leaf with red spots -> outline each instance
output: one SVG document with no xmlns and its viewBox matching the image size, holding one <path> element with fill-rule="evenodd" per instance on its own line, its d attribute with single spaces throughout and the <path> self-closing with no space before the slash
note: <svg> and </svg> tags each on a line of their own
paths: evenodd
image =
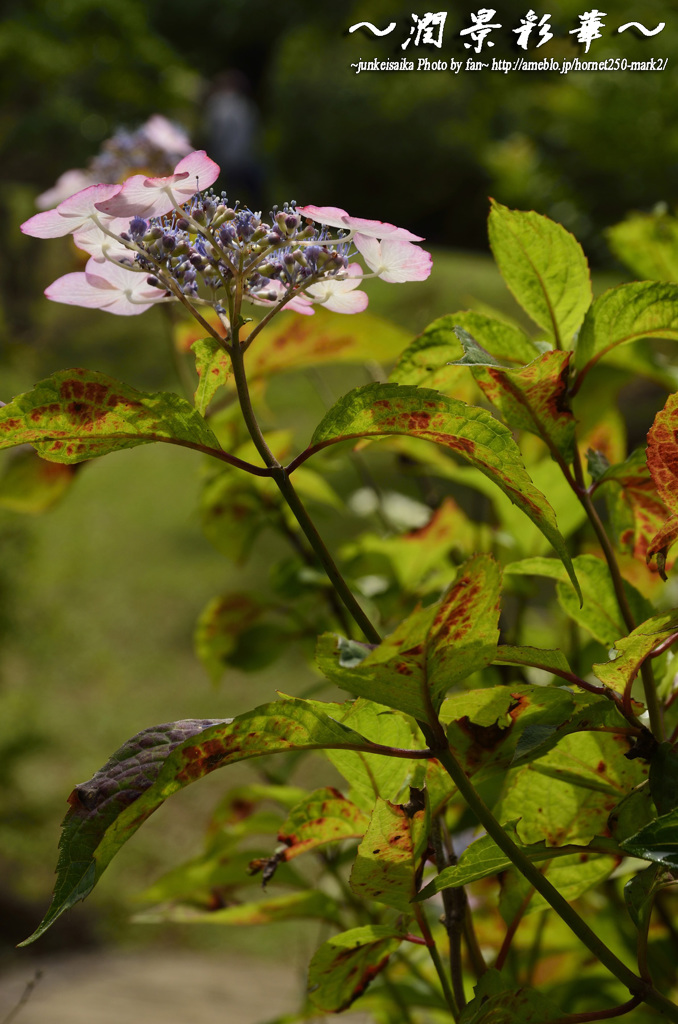
<svg viewBox="0 0 678 1024">
<path fill-rule="evenodd" d="M 446 691 L 463 679 L 490 664 L 495 655 L 497 644 L 501 571 L 490 555 L 476 555 L 461 566 L 456 579 L 439 604 L 415 610 L 377 647 L 367 652 L 363 660 L 356 664 L 342 639 L 330 633 L 321 637 L 317 649 L 317 663 L 327 677 L 344 690 L 410 714 L 420 721 L 431 721 L 431 711 L 439 708 Z"/>
<path fill-rule="evenodd" d="M 374 978 L 386 965 L 390 955 L 397 950 L 405 936 L 393 927 L 386 925 L 368 925 L 346 931 L 332 937 L 319 948 L 313 957 L 309 966 L 308 991 L 310 1001 L 321 1010 L 330 1013 L 339 1013 L 346 1009 L 363 993 Z"/>
<path fill-rule="evenodd" d="M 330 843 L 353 838 L 360 838 L 365 834 L 369 821 L 368 817 L 351 801 L 334 788 L 330 787 L 313 791 L 291 810 L 278 835 L 278 840 L 286 846 L 280 859 L 287 861 L 301 854 Z"/>
<path fill-rule="evenodd" d="M 593 665 L 593 671 L 604 684 L 619 693 L 623 693 L 628 683 L 636 677 L 643 663 L 653 650 L 673 634 L 678 635 L 678 612 L 674 610 L 653 616 L 634 629 L 629 635 L 615 640 L 614 650 L 611 654 L 613 660 Z"/>
<path fill-rule="evenodd" d="M 77 471 L 75 467 L 60 464 L 43 460 L 29 447 L 12 454 L 0 479 L 0 507 L 24 514 L 39 514 L 49 510 L 63 498 L 73 482 Z"/>
<path fill-rule="evenodd" d="M 591 555 L 579 555 L 573 561 L 583 593 L 583 605 L 575 593 L 566 575 L 563 567 L 556 559 L 536 557 L 513 562 L 503 568 L 506 575 L 534 575 L 550 577 L 557 580 L 557 593 L 559 602 L 566 613 L 600 642 L 609 647 L 619 638 L 626 635 L 627 629 L 620 611 L 608 567 L 602 559 Z M 628 582 L 624 580 L 624 589 L 635 621 L 649 619 L 654 609 L 644 596 Z"/>
<path fill-rule="evenodd" d="M 606 831 L 609 816 L 633 788 L 643 782 L 647 775 L 647 768 L 636 759 L 631 761 L 624 756 L 630 750 L 631 740 L 627 735 L 588 731 L 563 736 L 556 747 L 528 766 L 515 769 L 509 773 L 504 794 L 493 812 L 501 820 L 521 819 L 516 826 L 521 843 L 528 844 L 545 840 L 548 846 L 557 847 L 565 843 L 585 845 Z"/>
<path fill-rule="evenodd" d="M 568 725 L 578 707 L 579 698 L 562 688 L 516 684 L 462 692 L 445 700 L 440 711 L 440 719 L 447 727 L 447 739 L 467 774 L 482 780 L 505 771 L 517 760 L 522 760 L 521 749 L 527 749 L 529 761 L 536 755 L 535 748 L 548 737 L 551 745 L 555 745 L 562 729 Z"/>
<path fill-rule="evenodd" d="M 645 338 L 678 339 L 678 286 L 674 284 L 643 282 L 633 282 L 610 289 L 595 300 L 586 315 L 577 343 L 575 355 L 575 365 L 578 371 L 573 390 L 577 391 L 588 372 L 603 357 L 619 345 Z"/>
<path fill-rule="evenodd" d="M 76 369 L 57 373 L 36 385 L 32 391 L 18 396 L 0 410 L 0 449 L 24 443 L 32 444 L 40 456 L 53 462 L 76 463 L 122 449 L 153 442 L 165 442 L 205 451 L 221 452 L 221 446 L 201 415 L 183 399 L 172 393 L 154 393 L 142 392 L 98 372 Z"/>
<path fill-rule="evenodd" d="M 501 274 L 515 298 L 532 319 L 546 332 L 557 348 L 570 348 L 592 299 L 590 275 L 586 258 L 577 240 L 564 227 L 533 211 L 511 210 L 493 201 L 488 226 L 491 247 Z"/>
<path fill-rule="evenodd" d="M 446 692 L 473 673 L 489 665 L 495 657 L 499 635 L 498 623 L 500 610 L 501 569 L 490 555 L 476 555 L 461 566 L 456 579 L 439 604 L 427 638 L 427 685 L 434 708 L 438 709 Z"/>
<path fill-rule="evenodd" d="M 520 451 L 510 431 L 486 410 L 470 406 L 427 389 L 389 384 L 372 384 L 354 390 L 342 398 L 327 414 L 316 429 L 309 446 L 291 466 L 297 464 L 328 445 L 362 437 L 402 434 L 435 442 L 449 449 L 487 476 L 531 519 L 553 546 L 566 567 L 574 586 L 578 587 L 566 545 L 557 527 L 555 515 L 544 495 L 536 488 L 525 469 Z"/>
<path fill-rule="evenodd" d="M 195 356 L 196 368 L 199 380 L 194 396 L 195 405 L 201 415 L 205 414 L 206 410 L 217 391 L 228 383 L 232 373 L 232 367 L 229 355 L 215 339 L 208 337 L 199 339 L 191 345 L 191 349 Z"/>
<path fill-rule="evenodd" d="M 473 376 L 490 402 L 497 406 L 506 422 L 512 429 L 526 430 L 542 438 L 552 452 L 563 457 L 568 464 L 572 462 L 574 454 L 575 421 L 566 399 L 571 352 L 554 351 L 544 353 L 528 365 L 517 369 L 505 369 L 497 366 L 477 365 L 472 367 Z"/>
<path fill-rule="evenodd" d="M 654 555 L 658 555 L 658 566 L 663 577 L 667 552 L 678 536 L 678 455 L 678 394 L 672 394 L 668 399 L 663 409 L 657 414 L 647 437 L 647 465 L 655 485 L 658 496 L 664 503 L 670 514 L 657 533 L 648 548 L 647 555 L 648 562 Z"/>
<path fill-rule="evenodd" d="M 659 495 L 647 462 L 645 449 L 637 449 L 622 463 L 609 467 L 599 478 L 598 485 L 601 493 L 605 495 L 610 519 L 611 529 L 620 550 L 632 553 L 636 558 L 646 559 L 651 542 L 666 522 L 669 515 L 669 509 L 664 499 Z"/>
<path fill-rule="evenodd" d="M 518 365 L 529 363 L 538 355 L 538 350 L 520 329 L 480 313 L 469 311 L 463 311 L 439 318 L 429 325 L 404 351 L 389 378 L 391 382 L 430 388 L 448 393 L 453 392 L 456 397 L 465 392 L 471 399 L 471 391 L 468 386 L 468 374 L 464 367 L 457 365 L 464 352 L 454 328 L 460 328 L 472 335 L 485 350 L 497 358 Z"/>
<path fill-rule="evenodd" d="M 412 812 L 407 806 L 398 805 L 379 799 L 376 804 L 367 830 L 358 850 L 349 881 L 352 891 L 362 898 L 383 903 L 401 912 L 410 913 L 412 909 L 410 904 L 417 891 L 417 879 L 423 856 L 427 848 L 430 823 L 428 804 L 425 809 Z"/>
<path fill-rule="evenodd" d="M 71 807 L 63 824 L 57 880 L 53 902 L 44 920 L 24 944 L 34 941 L 66 910 L 88 895 L 116 853 L 149 816 L 173 793 L 220 767 L 266 754 L 299 750 L 336 748 L 368 751 L 372 745 L 356 732 L 334 720 L 322 711 L 321 705 L 289 697 L 283 701 L 265 705 L 230 720 L 180 722 L 145 730 L 126 743 L 88 783 L 76 787 L 69 800 Z"/>
</svg>

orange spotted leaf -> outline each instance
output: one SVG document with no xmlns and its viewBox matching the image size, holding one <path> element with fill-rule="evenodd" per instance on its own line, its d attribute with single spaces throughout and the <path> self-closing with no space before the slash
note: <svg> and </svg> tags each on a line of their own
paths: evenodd
<svg viewBox="0 0 678 1024">
<path fill-rule="evenodd" d="M 417 877 L 422 858 L 427 848 L 430 819 L 428 808 L 412 811 L 409 807 L 391 803 L 378 798 L 368 828 L 360 845 L 350 876 L 349 883 L 354 893 L 362 898 L 374 900 L 406 913 L 411 911 L 411 901 L 417 893 Z"/>
<path fill-rule="evenodd" d="M 17 397 L 0 410 L 0 449 L 25 443 L 32 444 L 40 456 L 52 462 L 71 464 L 98 457 L 113 451 L 153 442 L 165 442 L 203 450 L 221 452 L 219 443 L 202 416 L 183 399 L 172 393 L 154 393 L 142 392 L 96 371 L 75 369 L 59 372 L 36 385 L 34 389 Z"/>
<path fill-rule="evenodd" d="M 363 836 L 367 828 L 369 819 L 354 803 L 334 788 L 329 787 L 311 792 L 297 805 L 291 810 L 278 835 L 278 839 L 285 847 L 281 859 L 289 860 L 301 854 L 330 843 Z"/>
<path fill-rule="evenodd" d="M 334 936 L 323 944 L 314 955 L 309 966 L 308 992 L 310 1001 L 321 1010 L 330 1013 L 339 1013 L 348 1008 L 366 989 L 371 982 L 387 964 L 390 955 L 399 947 L 405 936 L 390 925 L 368 925 L 349 930 Z"/>
<path fill-rule="evenodd" d="M 521 454 L 510 431 L 485 409 L 470 406 L 427 389 L 389 384 L 372 384 L 350 391 L 326 415 L 317 428 L 307 449 L 294 463 L 298 464 L 327 445 L 363 437 L 400 434 L 432 441 L 445 447 L 484 473 L 528 516 L 548 539 L 562 560 L 576 590 L 578 585 L 564 541 L 557 527 L 555 514 L 545 497 L 534 485 L 524 466 Z"/>
<path fill-rule="evenodd" d="M 648 548 L 647 554 L 648 562 L 654 555 L 658 555 L 658 565 L 662 574 L 667 552 L 678 536 L 678 520 L 676 516 L 678 512 L 678 394 L 672 394 L 668 399 L 664 407 L 657 415 L 647 437 L 647 464 L 659 497 L 664 503 L 670 515 L 660 528 Z"/>
<path fill-rule="evenodd" d="M 516 369 L 506 369 L 495 366 L 483 365 L 474 366 L 472 371 L 476 380 L 488 399 L 499 408 L 506 423 L 513 429 L 526 430 L 542 438 L 551 450 L 561 455 L 570 464 L 574 454 L 575 420 L 567 404 L 567 388 L 571 352 L 554 351 L 545 353 L 526 366 Z"/>
</svg>

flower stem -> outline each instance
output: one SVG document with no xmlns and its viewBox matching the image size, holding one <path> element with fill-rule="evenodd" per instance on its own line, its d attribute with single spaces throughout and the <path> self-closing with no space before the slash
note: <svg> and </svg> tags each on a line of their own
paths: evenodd
<svg viewBox="0 0 678 1024">
<path fill-rule="evenodd" d="M 337 595 L 370 643 L 380 644 L 382 638 L 351 591 L 334 561 L 292 484 L 288 472 L 276 459 L 265 440 L 253 409 L 245 372 L 244 355 L 238 336 L 239 307 L 237 294 L 233 322 L 232 351 L 231 355 L 234 377 L 244 420 L 253 442 L 314 552 L 332 584 Z"/>
</svg>

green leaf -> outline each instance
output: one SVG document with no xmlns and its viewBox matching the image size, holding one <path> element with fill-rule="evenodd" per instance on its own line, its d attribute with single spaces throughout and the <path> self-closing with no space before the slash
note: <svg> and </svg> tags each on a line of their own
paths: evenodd
<svg viewBox="0 0 678 1024">
<path fill-rule="evenodd" d="M 498 622 L 500 609 L 501 569 L 490 555 L 476 555 L 461 566 L 455 582 L 441 601 L 427 637 L 427 684 L 435 710 L 439 708 L 445 693 L 473 673 L 489 665 L 495 657 L 499 632 Z"/>
<path fill-rule="evenodd" d="M 214 910 L 202 910 L 181 905 L 145 911 L 135 916 L 134 921 L 149 924 L 167 922 L 212 924 L 226 926 L 267 925 L 275 922 L 308 918 L 318 919 L 336 924 L 341 923 L 341 913 L 336 901 L 317 889 L 313 889 L 245 903 Z"/>
<path fill-rule="evenodd" d="M 630 916 L 635 926 L 641 934 L 646 934 L 656 893 L 661 887 L 658 880 L 663 874 L 661 866 L 657 864 L 653 864 L 633 876 L 624 886 L 624 899 Z"/>
<path fill-rule="evenodd" d="M 561 650 L 547 650 L 524 646 L 498 645 L 493 664 L 526 666 L 539 668 L 547 672 L 562 673 L 572 673 L 566 657 Z"/>
<path fill-rule="evenodd" d="M 309 968 L 308 990 L 310 999 L 317 1008 L 330 1013 L 339 1013 L 346 1009 L 362 994 L 373 979 L 385 966 L 391 954 L 398 948 L 404 937 L 391 926 L 383 925 L 367 925 L 343 932 L 324 943 L 313 956 Z"/>
<path fill-rule="evenodd" d="M 18 396 L 0 410 L 0 449 L 24 443 L 32 444 L 40 456 L 54 462 L 75 463 L 105 455 L 110 452 L 152 442 L 165 442 L 202 450 L 221 452 L 219 443 L 201 415 L 179 396 L 166 392 L 150 393 L 140 391 L 96 371 L 74 369 L 57 373 L 36 385 L 32 391 Z"/>
<path fill-rule="evenodd" d="M 617 851 L 615 856 L 604 856 L 593 852 L 587 847 L 578 852 L 555 858 L 551 862 L 547 862 L 542 870 L 545 876 L 563 897 L 569 902 L 578 898 L 590 889 L 598 885 L 607 878 L 619 864 L 622 858 L 621 854 Z M 499 905 L 500 912 L 507 925 L 511 924 L 519 913 L 527 915 L 549 908 L 549 904 L 541 894 L 534 892 L 529 882 L 521 875 L 513 870 L 503 877 Z M 592 845 L 596 845 L 602 840 L 596 839 Z"/>
<path fill-rule="evenodd" d="M 622 344 L 643 338 L 664 338 L 674 340 L 678 339 L 678 285 L 647 282 L 635 282 L 612 288 L 596 299 L 587 314 L 582 327 L 575 352 L 575 366 L 580 371 L 574 387 L 579 388 L 581 381 L 595 363 L 616 347 Z"/>
<path fill-rule="evenodd" d="M 477 468 L 498 486 L 535 524 L 553 546 L 571 575 L 574 587 L 578 586 L 564 541 L 558 530 L 554 512 L 544 496 L 533 484 L 524 467 L 521 454 L 509 430 L 484 409 L 469 406 L 429 390 L 389 384 L 372 384 L 354 390 L 339 401 L 326 415 L 317 428 L 304 457 L 340 441 L 362 437 L 401 434 L 433 441 L 450 449 Z"/>
<path fill-rule="evenodd" d="M 519 369 L 508 370 L 493 366 L 479 365 L 473 367 L 473 375 L 488 400 L 497 406 L 506 422 L 512 429 L 526 430 L 542 438 L 552 452 L 558 453 L 568 464 L 572 462 L 574 455 L 575 420 L 567 404 L 567 389 L 571 352 L 546 352 L 528 365 Z"/>
<path fill-rule="evenodd" d="M 634 629 L 629 635 L 614 641 L 615 656 L 613 660 L 593 665 L 593 671 L 602 682 L 619 693 L 623 693 L 627 685 L 638 673 L 644 661 L 655 647 L 674 633 L 678 633 L 678 611 L 674 610 L 669 612 L 653 616 Z"/>
<path fill-rule="evenodd" d="M 669 282 L 678 282 L 678 220 L 669 213 L 658 213 L 646 214 L 632 213 L 622 222 L 605 231 L 607 240 L 614 255 L 631 269 L 636 277 L 642 280 L 648 279 Z"/>
<path fill-rule="evenodd" d="M 227 352 L 211 336 L 197 340 L 190 346 L 195 356 L 197 373 L 199 378 L 198 385 L 194 397 L 196 407 L 200 414 L 204 416 L 208 406 L 219 388 L 226 385 L 232 373 L 231 361 Z"/>
<path fill-rule="evenodd" d="M 618 639 L 626 634 L 627 630 L 619 609 L 609 569 L 603 560 L 591 555 L 581 555 L 572 560 L 580 585 L 584 603 L 580 606 L 579 599 L 568 580 L 565 571 L 559 560 L 539 557 L 524 559 L 505 566 L 504 572 L 508 575 L 536 575 L 549 577 L 558 581 L 557 592 L 559 601 L 565 612 L 600 642 L 609 647 Z M 629 583 L 624 580 L 624 588 L 634 618 L 644 620 L 653 614 L 653 606 Z"/>
<path fill-rule="evenodd" d="M 475 555 L 461 567 L 455 581 L 439 604 L 416 610 L 387 638 L 358 663 L 349 668 L 342 664 L 346 651 L 345 642 L 329 633 L 320 638 L 317 650 L 317 663 L 327 678 L 348 692 L 368 698 L 411 715 L 421 721 L 430 721 L 431 708 L 437 710 L 447 690 L 476 671 L 490 664 L 496 652 L 501 572 L 490 555 Z"/>
<path fill-rule="evenodd" d="M 411 913 L 411 902 L 416 893 L 416 878 L 421 859 L 427 847 L 430 822 L 428 803 L 426 809 L 412 812 L 406 807 L 378 799 L 364 837 L 359 847 L 351 873 L 349 883 L 354 893 L 362 898 L 372 899 L 405 913 Z"/>
<path fill-rule="evenodd" d="M 499 269 L 507 285 L 520 305 L 560 348 L 570 348 L 592 298 L 590 276 L 587 262 L 581 247 L 574 237 L 560 225 L 537 213 L 511 210 L 493 201 L 489 219 L 490 243 Z"/>
<path fill-rule="evenodd" d="M 369 818 L 353 803 L 334 788 L 329 787 L 314 791 L 292 809 L 278 835 L 278 840 L 285 845 L 284 857 L 287 861 L 303 853 L 329 843 L 363 836 L 369 824 Z"/>
<path fill-rule="evenodd" d="M 487 834 L 470 844 L 462 854 L 457 864 L 444 869 L 417 895 L 417 901 L 425 900 L 445 889 L 459 887 L 499 873 L 511 868 L 512 862 Z M 528 858 L 535 864 L 559 859 L 568 860 L 573 856 L 571 849 L 559 849 L 549 846 L 543 841 L 528 845 L 521 844 L 516 829 L 519 818 L 502 825 L 504 830 Z M 589 846 L 580 848 L 587 860 L 590 855 L 599 854 L 609 848 L 609 856 L 618 853 L 617 843 L 610 838 L 597 836 Z M 574 855 L 581 865 L 580 853 Z"/>
<path fill-rule="evenodd" d="M 366 742 L 359 734 L 335 721 L 322 711 L 320 705 L 288 697 L 283 701 L 264 705 L 234 719 L 218 722 L 180 722 L 145 730 L 126 743 L 89 782 L 75 788 L 69 800 L 71 807 L 63 823 L 56 886 L 52 904 L 41 924 L 24 944 L 34 941 L 66 910 L 88 895 L 116 853 L 149 816 L 173 793 L 220 767 L 265 754 L 295 750 L 364 747 Z"/>
<path fill-rule="evenodd" d="M 621 841 L 620 845 L 624 851 L 632 856 L 658 863 L 669 869 L 674 870 L 678 869 L 678 807 L 668 813 L 660 816 L 631 836 Z"/>
<path fill-rule="evenodd" d="M 63 465 L 42 459 L 32 449 L 25 449 L 12 454 L 0 479 L 0 508 L 24 514 L 40 514 L 50 509 L 60 501 L 73 482 L 76 471 L 74 467 Z"/>
<path fill-rule="evenodd" d="M 455 389 L 467 380 L 465 370 L 457 364 L 465 352 L 454 328 L 460 328 L 476 339 L 481 346 L 495 357 L 520 365 L 530 362 L 538 355 L 538 351 L 521 330 L 478 312 L 462 311 L 439 318 L 429 325 L 404 351 L 389 378 L 390 382 L 432 388 L 446 392 Z"/>
</svg>

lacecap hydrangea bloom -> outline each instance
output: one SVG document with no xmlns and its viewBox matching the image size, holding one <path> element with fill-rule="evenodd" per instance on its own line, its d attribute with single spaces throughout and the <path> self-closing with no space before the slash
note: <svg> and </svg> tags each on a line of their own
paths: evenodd
<svg viewBox="0 0 678 1024">
<path fill-rule="evenodd" d="M 160 302 L 179 301 L 192 307 L 210 306 L 227 322 L 235 296 L 275 311 L 284 307 L 308 315 L 317 304 L 339 313 L 356 313 L 365 309 L 369 299 L 359 284 L 373 276 L 391 283 L 422 280 L 430 275 L 431 255 L 416 244 L 422 237 L 388 223 L 353 217 L 335 207 L 298 206 L 293 202 L 272 209 L 269 219 L 237 203 L 230 205 L 226 193 L 212 189 L 221 169 L 201 150 L 185 155 L 167 176 L 132 175 L 121 184 L 91 184 L 49 210 L 36 214 L 22 225 L 23 233 L 42 238 L 72 235 L 76 246 L 91 256 L 85 271 L 64 275 L 47 288 L 45 295 L 54 301 L 103 309 L 119 315 L 135 315 Z"/>
</svg>

